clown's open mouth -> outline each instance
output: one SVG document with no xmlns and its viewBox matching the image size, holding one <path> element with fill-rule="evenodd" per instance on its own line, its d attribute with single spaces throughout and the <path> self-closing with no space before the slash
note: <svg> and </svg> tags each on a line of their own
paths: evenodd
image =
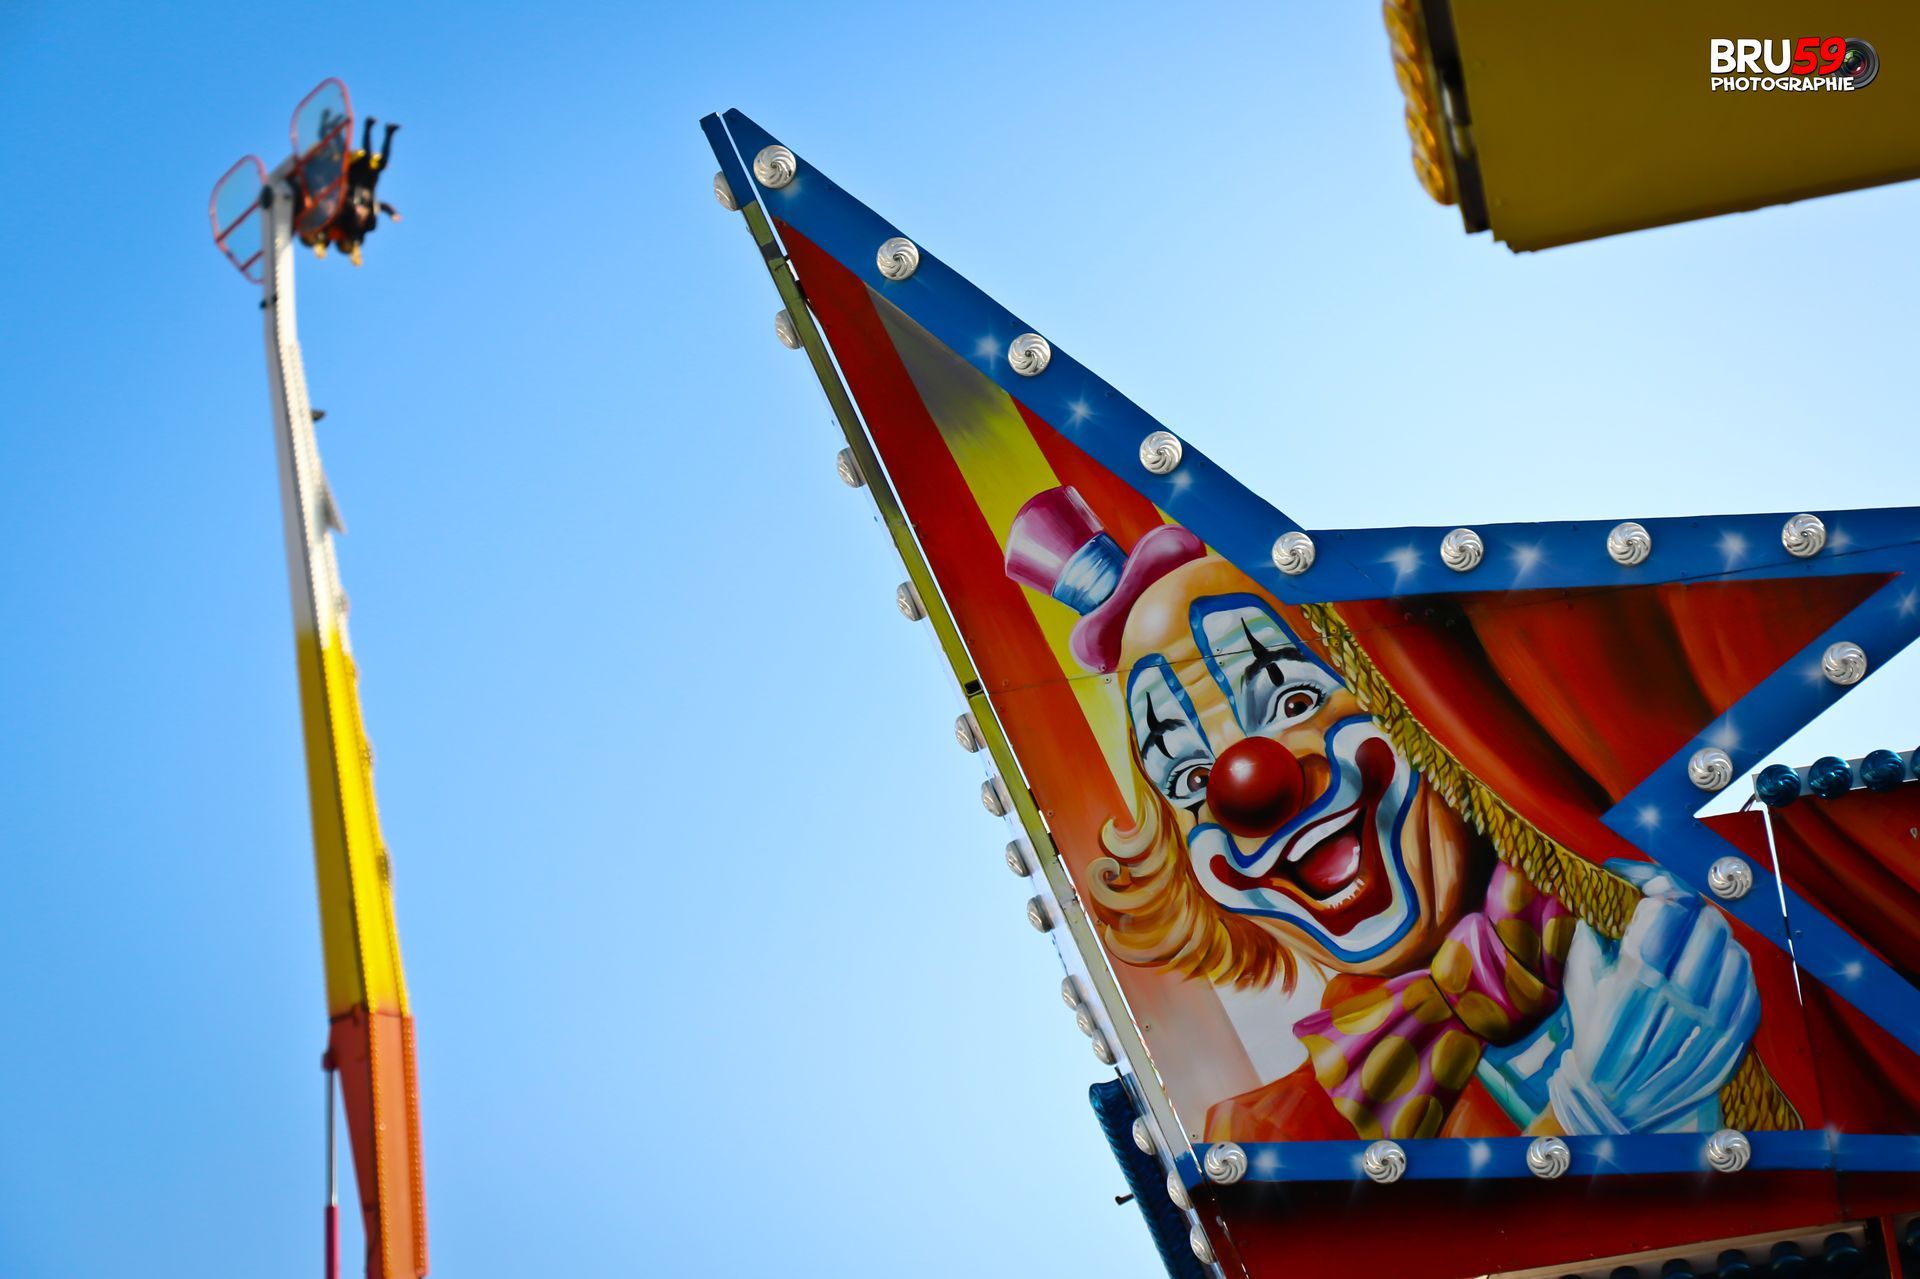
<svg viewBox="0 0 1920 1279">
<path fill-rule="evenodd" d="M 1339 811 L 1323 814 L 1287 834 L 1270 870 L 1265 875 L 1247 875 L 1233 868 L 1225 856 L 1214 856 L 1211 869 L 1223 883 L 1243 890 L 1278 889 L 1303 906 L 1334 936 L 1346 934 L 1356 924 L 1390 907 L 1393 893 L 1381 845 L 1380 801 L 1393 782 L 1398 762 L 1386 741 L 1376 738 L 1363 742 L 1353 757 L 1360 775 L 1359 795 Z"/>
</svg>

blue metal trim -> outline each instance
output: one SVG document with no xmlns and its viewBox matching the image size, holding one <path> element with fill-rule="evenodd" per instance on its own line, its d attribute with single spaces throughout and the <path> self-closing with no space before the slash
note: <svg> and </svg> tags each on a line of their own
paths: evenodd
<svg viewBox="0 0 1920 1279">
<path fill-rule="evenodd" d="M 896 283 L 881 275 L 874 257 L 880 243 L 903 232 L 855 199 L 800 157 L 796 179 L 781 189 L 757 188 L 769 216 L 788 223 L 1060 432 L 1285 602 L 1304 603 L 1469 590 L 1572 589 L 1698 580 L 1894 571 L 1920 568 L 1920 506 L 1825 513 L 1829 547 L 1809 560 L 1794 559 L 1780 543 L 1781 528 L 1793 513 L 1640 519 L 1653 537 L 1654 553 L 1642 566 L 1623 568 L 1606 555 L 1605 539 L 1615 520 L 1475 525 L 1488 552 L 1479 569 L 1459 574 L 1442 566 L 1437 552 L 1446 527 L 1339 530 L 1315 532 L 1316 566 L 1298 578 L 1279 573 L 1269 558 L 1275 538 L 1301 526 L 1214 464 L 1185 437 L 1183 463 L 1167 477 L 1147 472 L 1137 458 L 1142 438 L 1166 427 L 1072 357 L 1048 334 L 1053 356 L 1045 372 L 1029 379 L 1013 372 L 1004 355 L 1014 337 L 1036 329 L 993 301 L 916 240 L 922 259 L 913 277 Z M 778 140 L 737 110 L 723 117 L 743 156 Z"/>
<path fill-rule="evenodd" d="M 1189 1217 L 1171 1201 L 1159 1161 L 1141 1152 L 1131 1140 L 1131 1128 L 1140 1113 L 1122 1080 L 1111 1080 L 1090 1085 L 1089 1101 L 1139 1208 L 1170 1279 L 1203 1279 L 1208 1270 L 1194 1257 L 1189 1244 Z"/>
<path fill-rule="evenodd" d="M 1605 823 L 1699 891 L 1714 860 L 1738 850 L 1693 815 L 1706 798 L 1687 776 L 1687 760 L 1701 746 L 1716 745 L 1728 751 L 1738 769 L 1751 769 L 1778 744 L 1852 690 L 1828 682 L 1820 673 L 1821 654 L 1835 640 L 1851 639 L 1871 654 L 1891 655 L 1920 635 L 1920 610 L 1910 606 L 1912 588 L 1899 578 L 1885 585 L 1770 675 L 1627 795 L 1604 816 Z M 1920 990 L 1893 970 L 1818 909 L 1788 889 L 1785 918 L 1780 912 L 1781 888 L 1770 867 L 1756 864 L 1754 889 L 1734 902 L 1711 900 L 1783 948 L 1790 928 L 1794 961 L 1916 1051 L 1920 1051 Z"/>
<path fill-rule="evenodd" d="M 1749 1133 L 1753 1154 L 1747 1170 L 1903 1171 L 1920 1169 L 1920 1137 L 1840 1137 L 1838 1149 L 1826 1131 Z M 1713 1172 L 1705 1160 L 1707 1134 L 1662 1134 L 1625 1137 L 1566 1136 L 1572 1159 L 1566 1177 L 1575 1179 L 1607 1176 Z M 1430 1138 L 1399 1142 L 1407 1156 L 1405 1180 L 1533 1179 L 1525 1161 L 1530 1138 Z M 1283 1182 L 1310 1180 L 1352 1181 L 1365 1179 L 1361 1161 L 1370 1143 L 1358 1140 L 1243 1144 L 1249 1163 L 1246 1181 Z"/>
<path fill-rule="evenodd" d="M 700 126 L 709 142 L 720 170 L 734 195 L 737 206 L 743 212 L 751 204 L 757 202 L 757 185 L 749 180 L 718 115 L 710 114 L 701 119 Z"/>
<path fill-rule="evenodd" d="M 1840 1171 L 1859 1172 L 1905 1172 L 1920 1169 L 1920 1135 L 1904 1136 L 1839 1133 L 1833 1136 L 1836 1157 L 1835 1165 Z"/>
</svg>

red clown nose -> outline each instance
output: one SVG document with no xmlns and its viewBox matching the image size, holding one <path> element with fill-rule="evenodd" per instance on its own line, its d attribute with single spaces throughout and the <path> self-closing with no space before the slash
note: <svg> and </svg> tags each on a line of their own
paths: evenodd
<svg viewBox="0 0 1920 1279">
<path fill-rule="evenodd" d="M 1298 812 L 1304 788 L 1303 770 L 1295 755 L 1278 741 L 1257 735 L 1232 744 L 1217 759 L 1207 780 L 1207 803 L 1217 821 L 1231 833 L 1245 838 L 1261 838 L 1278 830 Z"/>
</svg>

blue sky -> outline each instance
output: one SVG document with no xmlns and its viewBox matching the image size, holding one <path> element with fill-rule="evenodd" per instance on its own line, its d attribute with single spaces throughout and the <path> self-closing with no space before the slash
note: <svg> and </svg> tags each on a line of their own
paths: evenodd
<svg viewBox="0 0 1920 1279">
<path fill-rule="evenodd" d="M 992 1269 L 1150 1276 L 1157 1264 L 1083 1098 L 1099 1069 L 1057 998 L 1058 971 L 973 795 L 979 767 L 950 743 L 953 703 L 930 641 L 892 611 L 897 568 L 866 501 L 833 478 L 834 427 L 804 362 L 773 341 L 774 294 L 744 233 L 712 203 L 700 114 L 737 105 L 1311 527 L 1912 504 L 1917 187 L 1884 189 L 1517 258 L 1429 203 L 1414 182 L 1378 14 L 1153 5 L 409 6 L 404 10 L 10 4 L 0 10 L 1 191 L 0 430 L 0 714 L 10 726 L 0 762 L 0 951 L 12 1021 L 0 1073 L 10 1123 L 0 1169 L 0 1274 L 291 1274 L 319 1264 L 321 982 L 276 476 L 255 295 L 209 247 L 204 208 L 211 181 L 244 151 L 280 158 L 291 107 L 324 74 L 344 76 L 361 111 L 404 123 L 383 191 L 407 216 L 369 241 L 367 267 L 301 264 L 302 334 L 329 472 L 351 531 L 341 546 L 416 1013 L 435 1273 L 976 1274 Z M 1920 670 L 1893 662 L 1791 755 L 1910 746 Z"/>
</svg>

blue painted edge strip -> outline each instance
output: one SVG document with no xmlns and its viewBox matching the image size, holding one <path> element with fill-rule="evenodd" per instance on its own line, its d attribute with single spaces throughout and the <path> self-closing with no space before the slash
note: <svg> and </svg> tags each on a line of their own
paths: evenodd
<svg viewBox="0 0 1920 1279">
<path fill-rule="evenodd" d="M 1832 1137 L 1823 1131 L 1749 1134 L 1754 1152 L 1746 1170 L 1908 1171 L 1920 1168 L 1920 1137 Z M 1715 1174 L 1705 1160 L 1706 1134 L 1566 1137 L 1572 1159 L 1565 1177 L 1575 1179 L 1624 1175 L 1677 1174 Z M 1526 1164 L 1528 1137 L 1476 1139 L 1448 1138 L 1401 1141 L 1407 1157 L 1405 1180 L 1534 1179 Z M 1255 1182 L 1366 1180 L 1360 1162 L 1370 1143 L 1362 1141 L 1243 1143 L 1250 1164 L 1244 1180 Z M 1191 1188 L 1205 1181 L 1189 1159 L 1181 1164 L 1181 1174 Z"/>
<path fill-rule="evenodd" d="M 711 146 L 721 173 L 724 177 L 739 209 L 744 211 L 747 206 L 758 201 L 757 188 L 748 178 L 719 117 L 713 113 L 701 118 L 700 125 Z"/>
<path fill-rule="evenodd" d="M 1920 635 L 1920 609 L 1906 580 L 1895 578 L 1782 665 L 1651 774 L 1605 815 L 1604 822 L 1700 893 L 1714 860 L 1739 851 L 1693 815 L 1707 797 L 1689 779 L 1686 763 L 1696 749 L 1711 745 L 1727 750 L 1738 772 L 1753 770 L 1766 753 L 1844 696 L 1848 689 L 1830 683 L 1821 675 L 1821 655 L 1829 644 L 1844 638 L 1860 644 L 1869 653 L 1893 654 Z M 1707 897 L 1779 946 L 1790 929 L 1795 963 L 1872 1018 L 1908 1046 L 1920 1052 L 1920 991 L 1823 912 L 1790 890 L 1784 892 L 1786 914 L 1781 913 L 1782 889 L 1770 866 L 1744 858 L 1754 871 L 1754 888 L 1735 902 Z"/>
<path fill-rule="evenodd" d="M 1090 1085 L 1089 1099 L 1103 1133 L 1142 1214 L 1170 1279 L 1203 1279 L 1207 1271 L 1194 1256 L 1189 1245 L 1189 1217 L 1170 1199 L 1159 1161 L 1141 1152 L 1132 1141 L 1131 1128 L 1139 1113 L 1122 1080 L 1111 1080 Z"/>
<path fill-rule="evenodd" d="M 1920 1136 L 1833 1134 L 1821 1131 L 1748 1134 L 1754 1153 L 1746 1170 L 1829 1170 L 1839 1172 L 1907 1172 L 1920 1170 Z M 1705 1159 L 1706 1134 L 1565 1137 L 1572 1158 L 1566 1177 L 1712 1173 Z M 1406 1180 L 1534 1179 L 1526 1163 L 1529 1137 L 1420 1139 L 1399 1142 L 1407 1156 Z M 1370 1143 L 1356 1140 L 1283 1143 L 1242 1143 L 1250 1164 L 1244 1180 L 1260 1183 L 1311 1180 L 1366 1180 L 1361 1161 Z M 1177 1164 L 1184 1185 L 1197 1189 L 1208 1182 L 1191 1155 Z"/>
</svg>

